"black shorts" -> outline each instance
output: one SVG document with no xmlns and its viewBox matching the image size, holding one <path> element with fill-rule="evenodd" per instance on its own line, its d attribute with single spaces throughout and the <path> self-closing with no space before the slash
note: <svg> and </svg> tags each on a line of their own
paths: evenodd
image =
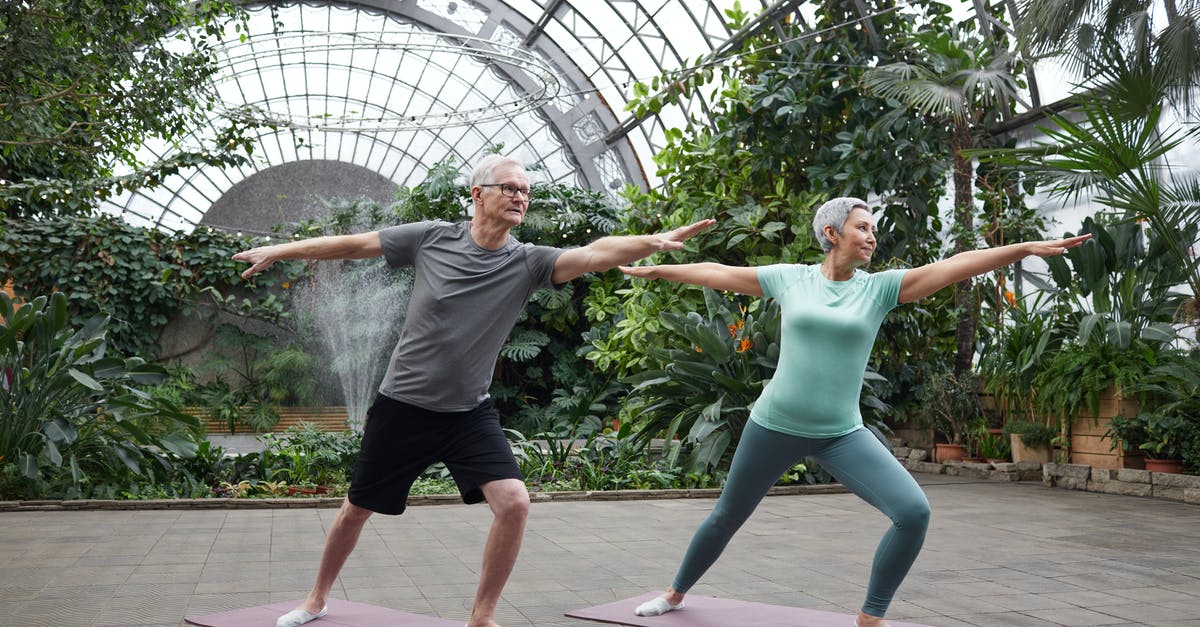
<svg viewBox="0 0 1200 627">
<path fill-rule="evenodd" d="M 524 479 L 500 424 L 498 413 L 488 399 L 472 410 L 460 412 L 435 412 L 378 395 L 368 413 L 359 454 L 347 498 L 352 504 L 379 513 L 395 515 L 403 513 L 411 486 L 420 475 L 436 462 L 444 462 L 453 477 L 464 502 L 470 504 L 483 501 L 482 484 L 501 479 Z"/>
</svg>

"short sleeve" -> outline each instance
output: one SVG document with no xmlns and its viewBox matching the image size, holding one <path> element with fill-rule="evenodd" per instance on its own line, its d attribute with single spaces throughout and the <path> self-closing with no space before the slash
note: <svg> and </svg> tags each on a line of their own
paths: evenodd
<svg viewBox="0 0 1200 627">
<path fill-rule="evenodd" d="M 415 261 L 416 253 L 432 223 L 427 221 L 420 221 L 385 228 L 379 231 L 382 249 L 384 257 L 389 266 L 394 267 L 412 265 Z"/>
<path fill-rule="evenodd" d="M 563 253 L 565 249 L 529 244 L 525 244 L 527 251 L 526 262 L 531 275 L 537 288 L 553 287 L 552 278 L 554 267 L 558 257 Z"/>
<path fill-rule="evenodd" d="M 908 269 L 894 269 L 870 274 L 871 291 L 876 301 L 885 311 L 889 311 L 897 306 L 903 278 Z"/>
<path fill-rule="evenodd" d="M 782 292 L 785 286 L 785 274 L 790 266 L 787 264 L 775 264 L 773 265 L 757 267 L 757 276 L 759 284 L 765 296 L 775 298 Z"/>
</svg>

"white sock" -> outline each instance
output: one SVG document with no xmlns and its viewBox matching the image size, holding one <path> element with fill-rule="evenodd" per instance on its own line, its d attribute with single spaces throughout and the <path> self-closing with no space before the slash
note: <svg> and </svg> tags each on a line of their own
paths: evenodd
<svg viewBox="0 0 1200 627">
<path fill-rule="evenodd" d="M 314 614 L 308 612 L 302 608 L 295 609 L 279 617 L 276 622 L 276 627 L 298 627 L 305 624 L 327 615 L 327 606 L 324 606 L 318 613 Z"/>
<path fill-rule="evenodd" d="M 682 609 L 684 605 L 683 601 L 676 605 L 671 605 L 665 597 L 660 596 L 655 598 L 640 605 L 635 609 L 635 614 L 639 616 L 657 616 L 666 613 L 670 611 Z"/>
</svg>

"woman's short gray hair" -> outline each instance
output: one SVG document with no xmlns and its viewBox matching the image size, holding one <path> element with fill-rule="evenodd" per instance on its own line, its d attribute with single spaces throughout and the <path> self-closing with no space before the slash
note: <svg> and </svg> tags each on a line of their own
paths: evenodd
<svg viewBox="0 0 1200 627">
<path fill-rule="evenodd" d="M 511 157 L 493 153 L 482 158 L 477 164 L 471 173 L 470 182 L 471 189 L 477 185 L 494 183 L 493 177 L 495 169 L 503 165 L 514 165 L 524 169 L 524 165 L 519 161 Z"/>
<path fill-rule="evenodd" d="M 833 247 L 833 243 L 826 236 L 824 232 L 824 226 L 832 226 L 837 234 L 841 234 L 841 229 L 855 207 L 869 210 L 867 203 L 860 199 L 852 197 L 838 197 L 830 200 L 821 205 L 815 213 L 813 221 L 813 231 L 824 252 L 828 253 Z"/>
</svg>

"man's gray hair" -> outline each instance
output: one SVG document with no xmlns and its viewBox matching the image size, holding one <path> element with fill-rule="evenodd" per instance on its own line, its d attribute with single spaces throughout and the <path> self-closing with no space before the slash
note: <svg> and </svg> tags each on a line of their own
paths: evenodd
<svg viewBox="0 0 1200 627">
<path fill-rule="evenodd" d="M 833 243 L 826 236 L 824 232 L 824 226 L 832 226 L 837 234 L 841 235 L 841 229 L 853 210 L 860 207 L 869 211 L 869 207 L 865 201 L 854 197 L 838 197 L 830 200 L 821 205 L 815 213 L 813 221 L 813 231 L 824 252 L 828 253 L 833 247 Z"/>
<path fill-rule="evenodd" d="M 496 168 L 505 165 L 515 165 L 524 169 L 523 163 L 511 157 L 505 156 L 498 154 L 489 154 L 481 159 L 477 164 L 473 170 L 470 179 L 470 187 L 472 188 L 478 185 L 494 183 L 494 172 Z"/>
</svg>

